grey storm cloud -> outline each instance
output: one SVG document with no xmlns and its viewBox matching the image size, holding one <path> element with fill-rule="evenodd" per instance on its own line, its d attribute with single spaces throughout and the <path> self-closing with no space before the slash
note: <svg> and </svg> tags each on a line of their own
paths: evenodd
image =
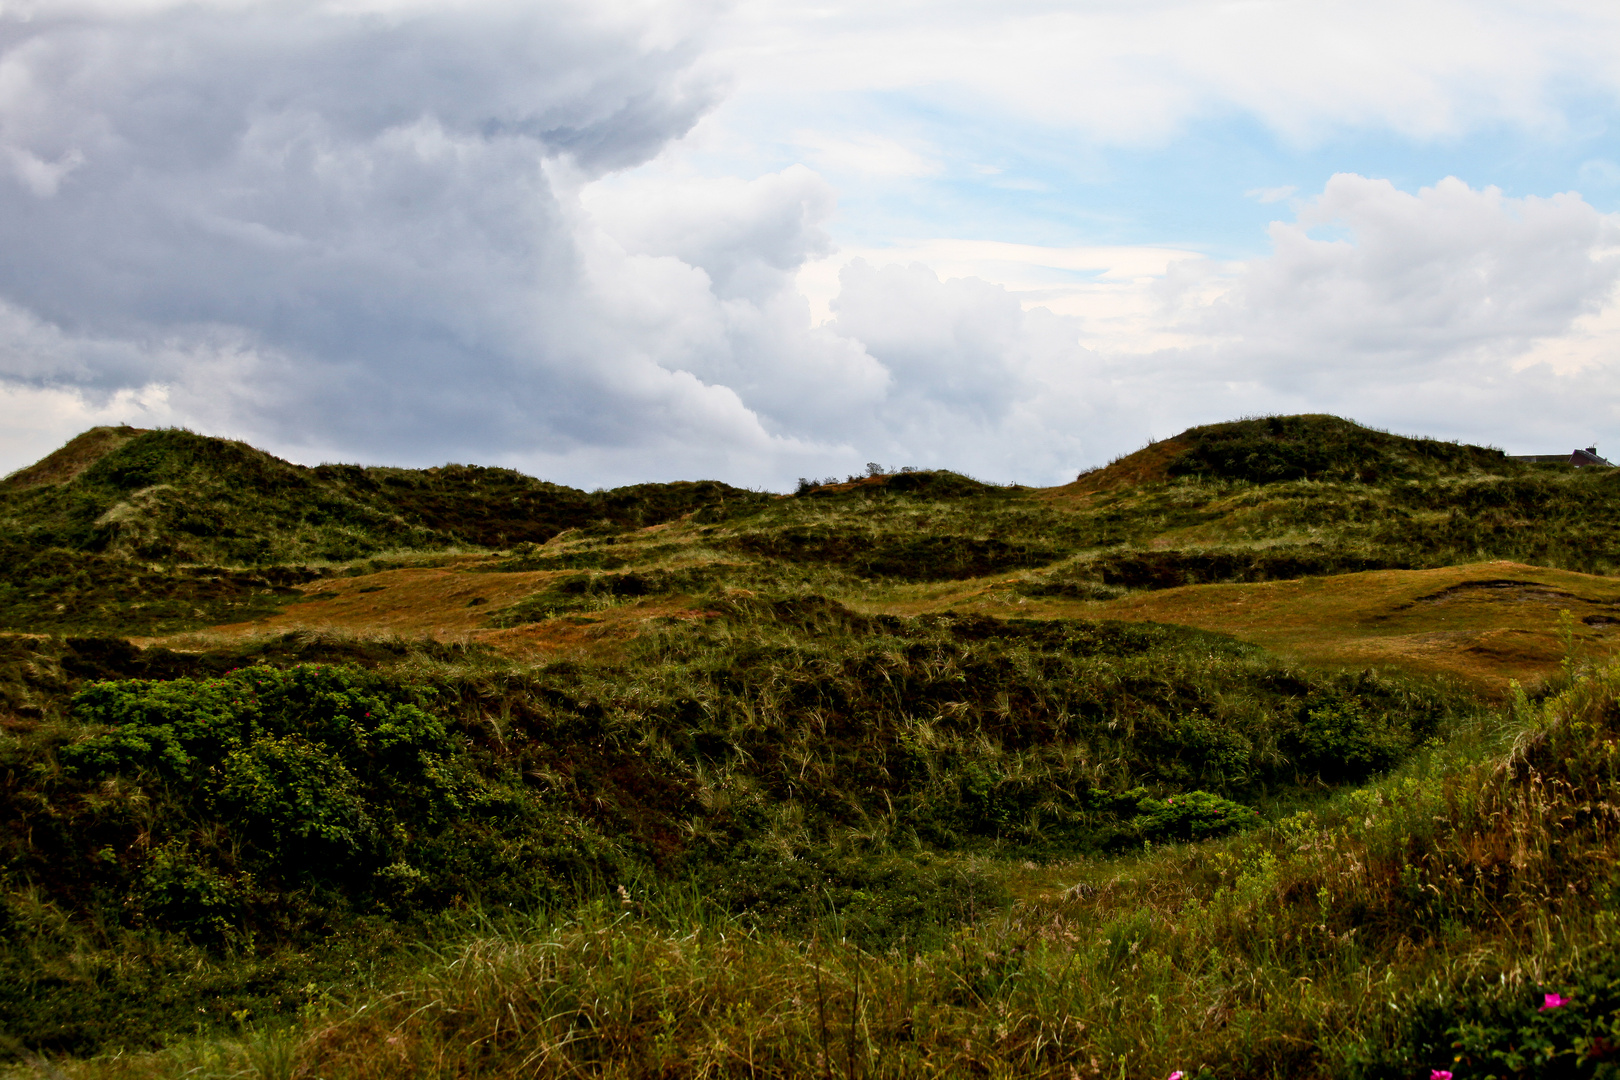
<svg viewBox="0 0 1620 1080">
<path fill-rule="evenodd" d="M 1528 438 L 1561 431 L 1562 417 L 1620 421 L 1618 376 L 1598 354 L 1549 359 L 1536 349 L 1574 331 L 1613 306 L 1615 222 L 1575 195 L 1518 200 L 1449 179 L 1412 195 L 1382 181 L 1343 174 L 1271 231 L 1271 252 L 1237 264 L 1194 258 L 1132 288 L 1143 332 L 1184 343 L 1147 352 L 979 278 L 941 279 L 930 267 L 855 260 L 843 267 L 830 322 L 814 326 L 799 272 L 835 252 L 827 231 L 838 193 L 803 164 L 748 178 L 681 172 L 666 157 L 727 92 L 711 54 L 718 10 L 705 3 L 620 6 L 551 1 L 372 10 L 308 4 L 185 5 L 110 12 L 0 9 L 0 389 L 14 418 L 37 402 L 66 416 L 116 420 L 122 408 L 250 439 L 289 455 L 427 464 L 454 458 L 513 464 L 559 481 L 599 483 L 706 475 L 769 486 L 870 461 L 952 467 L 999 479 L 1058 481 L 1151 434 L 1255 411 L 1317 409 L 1409 421 L 1410 429 L 1469 435 L 1434 418 L 1467 414 Z"/>
<path fill-rule="evenodd" d="M 587 321 L 578 230 L 551 174 L 557 167 L 583 179 L 643 162 L 689 129 L 715 99 L 715 86 L 694 71 L 691 41 L 650 45 L 635 23 L 612 24 L 582 6 L 522 5 L 412 14 L 335 13 L 325 8 L 280 5 L 243 11 L 188 7 L 103 18 L 40 15 L 0 18 L 0 166 L 12 174 L 0 183 L 0 296 L 64 339 L 42 366 L 39 349 L 12 345 L 0 353 L 11 380 L 58 380 L 102 390 L 154 381 L 186 384 L 292 425 L 368 430 L 359 442 L 466 442 L 471 431 L 498 445 L 517 428 L 560 439 L 618 438 L 626 393 L 655 374 L 610 370 L 601 336 Z"/>
</svg>

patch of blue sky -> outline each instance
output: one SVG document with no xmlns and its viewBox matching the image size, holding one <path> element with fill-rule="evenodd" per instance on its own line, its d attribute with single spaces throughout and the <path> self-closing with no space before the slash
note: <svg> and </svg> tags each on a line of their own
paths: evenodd
<svg viewBox="0 0 1620 1080">
<path fill-rule="evenodd" d="M 1223 259 L 1248 258 L 1268 250 L 1267 224 L 1293 218 L 1295 201 L 1315 196 L 1333 174 L 1346 171 L 1384 180 L 1409 193 L 1453 175 L 1477 189 L 1493 185 L 1513 197 L 1576 191 L 1600 211 L 1620 209 L 1620 147 L 1612 141 L 1619 113 L 1611 96 L 1570 97 L 1559 104 L 1562 119 L 1537 130 L 1505 121 L 1445 138 L 1419 140 L 1387 129 L 1350 128 L 1327 132 L 1305 145 L 1282 137 L 1250 113 L 1230 112 L 1186 122 L 1172 139 L 1151 146 L 1110 145 L 1003 113 L 949 106 L 907 92 L 819 95 L 811 102 L 755 101 L 728 105 L 726 122 L 749 143 L 757 162 L 777 169 L 801 160 L 819 171 L 839 192 L 839 211 L 828 227 L 839 244 L 867 249 L 932 236 L 1050 246 L 1159 245 L 1199 251 Z M 710 162 L 723 171 L 742 162 Z"/>
</svg>

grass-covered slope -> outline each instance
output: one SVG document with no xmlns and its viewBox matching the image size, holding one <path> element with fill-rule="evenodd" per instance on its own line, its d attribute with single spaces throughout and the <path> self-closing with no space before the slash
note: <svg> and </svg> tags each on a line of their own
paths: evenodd
<svg viewBox="0 0 1620 1080">
<path fill-rule="evenodd" d="M 880 470 L 775 496 L 705 482 L 585 493 L 499 469 L 301 468 L 245 446 L 178 431 L 94 430 L 0 488 L 0 744 L 0 1053 L 75 1075 L 1162 1076 L 1177 1068 L 1202 1077 L 1604 1075 L 1618 1032 L 1614 966 L 1614 674 L 1580 666 L 1619 624 L 1616 472 L 1518 464 L 1492 450 L 1390 436 L 1330 417 L 1280 417 L 1193 429 L 1058 490 L 996 486 L 944 471 Z M 1557 992 L 1579 1006 L 1543 1013 L 1530 995 Z"/>
<path fill-rule="evenodd" d="M 1620 471 L 1522 463 L 1492 449 L 1390 435 L 1326 415 L 1250 419 L 1192 429 L 1033 497 L 1095 522 L 1096 549 L 1065 569 L 1066 576 L 1135 588 L 1274 579 L 1378 569 L 1422 568 L 1499 559 L 1602 574 L 1620 566 L 1620 540 L 1602 523 L 1620 510 Z"/>
<path fill-rule="evenodd" d="M 444 1061 L 477 1075 L 512 1076 L 537 1067 L 552 1075 L 699 1076 L 907 1076 L 1356 1078 L 1612 1077 L 1620 1063 L 1620 886 L 1615 876 L 1620 820 L 1610 796 L 1620 779 L 1613 747 L 1620 736 L 1620 677 L 1611 671 L 1580 679 L 1542 706 L 1519 705 L 1497 729 L 1480 728 L 1388 779 L 1230 840 L 1158 850 L 1141 858 L 1045 874 L 1071 887 L 1038 892 L 1022 905 L 978 921 L 935 947 L 867 951 L 842 938 L 836 921 L 810 941 L 750 932 L 682 894 L 639 894 L 562 919 L 479 936 L 391 993 L 364 999 L 329 1027 L 307 1028 L 280 1044 L 289 1061 L 324 1077 L 412 1077 Z M 170 1068 L 198 1060 L 178 1053 Z"/>
<path fill-rule="evenodd" d="M 637 485 L 594 494 L 552 484 L 509 470 L 455 465 L 419 470 L 332 465 L 302 468 L 243 444 L 178 430 L 100 429 L 89 431 L 42 461 L 0 481 L 0 628 L 18 630 L 163 632 L 266 615 L 292 597 L 286 586 L 319 576 L 310 564 L 348 563 L 387 552 L 498 548 L 544 541 L 568 529 L 632 530 L 700 511 L 720 517 L 759 504 L 766 496 L 714 482 Z"/>
<path fill-rule="evenodd" d="M 1165 465 L 1166 475 L 1266 483 L 1297 480 L 1378 482 L 1431 479 L 1443 476 L 1499 475 L 1512 464 L 1500 450 L 1420 438 L 1396 436 L 1328 415 L 1279 416 L 1196 427 L 1179 436 L 1180 452 Z"/>
<path fill-rule="evenodd" d="M 244 445 L 173 430 L 97 429 L 0 484 L 0 560 L 8 568 L 0 609 L 5 625 L 113 629 L 118 617 L 140 619 L 118 594 L 94 598 L 86 582 L 142 575 L 92 560 L 95 555 L 137 565 L 239 567 L 352 562 L 392 551 L 500 550 L 547 542 L 574 529 L 609 540 L 644 527 L 688 518 L 725 528 L 702 534 L 702 542 L 761 565 L 858 581 L 949 581 L 1036 570 L 1029 595 L 1083 595 L 1092 585 L 1131 589 L 1433 566 L 1501 559 L 1603 574 L 1620 560 L 1620 542 L 1606 525 L 1620 510 L 1620 473 L 1515 463 L 1494 450 L 1387 435 L 1328 416 L 1253 420 L 1193 429 L 1066 487 L 1044 491 L 996 487 L 944 472 L 902 472 L 803 486 L 793 498 L 774 497 L 712 483 L 644 485 L 590 494 L 499 469 L 453 466 L 424 470 L 292 465 Z M 222 591 L 180 582 L 154 593 L 173 597 L 171 623 L 148 617 L 150 628 L 169 628 L 188 602 L 193 626 L 216 622 L 232 604 L 251 616 L 266 609 L 269 585 Z M 72 612 L 104 609 L 98 623 L 73 622 Z M 41 591 L 57 594 L 62 612 L 42 603 Z"/>
<path fill-rule="evenodd" d="M 451 465 L 426 471 L 329 465 L 311 469 L 294 465 L 246 445 L 178 430 L 98 429 L 81 436 L 53 456 L 0 482 L 0 531 L 11 544 L 119 554 L 152 561 L 229 565 L 353 559 L 392 549 L 435 550 L 461 544 L 483 547 L 542 541 L 565 529 L 601 524 L 624 529 L 654 524 L 705 507 L 756 503 L 760 496 L 718 483 L 644 485 L 593 494 L 537 480 L 511 470 Z"/>
<path fill-rule="evenodd" d="M 372 668 L 303 662 L 295 641 L 253 666 L 251 653 L 192 656 L 75 639 L 58 646 L 11 640 L 8 731 L 0 749 L 0 917 L 13 933 L 0 1000 L 0 1027 L 36 1045 L 85 1051 L 104 1044 L 114 1013 L 135 1009 L 122 1037 L 151 1042 L 198 1004 L 217 1015 L 260 1004 L 254 990 L 208 982 L 210 1000 L 163 1010 L 135 1004 L 147 983 L 128 975 L 62 983 L 52 967 L 113 963 L 117 952 L 167 938 L 265 956 L 365 933 L 366 919 L 420 920 L 469 903 L 530 910 L 619 885 L 696 879 L 713 904 L 760 925 L 808 933 L 828 911 L 869 948 L 930 940 L 971 907 L 999 904 L 1002 887 L 962 857 L 1051 859 L 1222 835 L 1254 824 L 1261 809 L 1389 767 L 1469 708 L 1463 699 L 1390 677 L 1309 673 L 1221 637 L 1149 625 L 864 617 L 825 601 L 735 602 L 712 624 L 678 625 L 636 641 L 623 665 L 559 665 L 524 674 L 444 654 L 364 656 Z"/>
<path fill-rule="evenodd" d="M 1523 471 L 1525 466 L 1496 449 L 1430 439 L 1398 436 L 1329 414 L 1260 417 L 1197 427 L 1120 458 L 1108 466 L 1083 472 L 1076 483 L 1088 490 L 1133 486 L 1183 477 L 1265 484 L 1300 480 L 1381 483 L 1397 480 L 1431 480 L 1443 477 L 1494 475 Z"/>
<path fill-rule="evenodd" d="M 205 1038 L 175 1040 L 157 1056 L 126 1053 L 68 1067 L 78 1076 L 175 1076 L 208 1072 L 372 1078 L 430 1074 L 688 1076 L 1139 1076 L 1408 1078 L 1444 1068 L 1458 1078 L 1610 1076 L 1620 1035 L 1620 885 L 1615 876 L 1619 675 L 1571 668 L 1561 693 L 1462 725 L 1391 775 L 1263 825 L 1187 846 L 1169 841 L 1114 860 L 967 860 L 883 843 L 856 812 L 840 846 L 812 859 L 792 820 L 767 829 L 723 889 L 674 875 L 588 880 L 581 901 L 519 915 L 485 906 L 475 919 L 415 926 L 436 948 L 415 959 L 371 933 L 298 954 L 249 946 L 216 953 L 171 935 L 118 930 L 116 918 L 75 926 L 68 906 L 33 892 L 9 905 L 4 1000 L 32 1052 L 142 1043 L 144 1035 L 204 1022 Z M 689 813 L 746 821 L 752 765 L 698 752 Z M 172 840 L 155 856 L 162 870 L 140 876 L 143 902 L 191 902 L 200 892 L 195 862 L 176 859 Z M 219 802 L 239 816 L 205 825 L 196 836 L 241 828 L 249 855 L 277 841 L 260 816 L 274 801 L 241 802 L 225 784 Z M 782 877 L 798 914 L 771 922 L 725 901 Z M 569 758 L 592 775 L 576 806 L 601 805 L 630 774 L 594 759 Z M 293 686 L 317 673 L 298 668 L 275 677 L 251 669 L 240 678 Z M 143 781 L 137 773 L 96 801 L 134 800 Z M 551 791 L 567 780 L 556 763 L 531 769 Z M 872 799 L 856 777 L 847 786 L 846 814 Z M 605 727 L 578 733 L 587 741 L 628 751 Z M 1137 816 L 1161 820 L 1180 797 L 1161 797 Z M 150 693 L 121 683 L 86 697 L 95 709 L 112 693 Z M 82 740 L 74 768 L 109 744 Z M 1189 799 L 1210 820 L 1230 806 Z M 503 736 L 514 746 L 533 738 L 513 725 Z M 289 738 L 266 733 L 266 755 Z M 115 805 L 80 811 L 117 817 Z"/>
</svg>

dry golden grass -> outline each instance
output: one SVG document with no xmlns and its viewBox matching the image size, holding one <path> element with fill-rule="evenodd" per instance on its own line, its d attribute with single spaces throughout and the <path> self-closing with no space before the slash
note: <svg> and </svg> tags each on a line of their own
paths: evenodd
<svg viewBox="0 0 1620 1080">
<path fill-rule="evenodd" d="M 702 619 L 709 615 L 685 597 L 656 597 L 503 629 L 488 627 L 491 616 L 578 571 L 478 572 L 490 559 L 472 555 L 438 567 L 410 567 L 351 577 L 322 579 L 300 587 L 309 598 L 268 617 L 158 637 L 131 639 L 142 645 L 160 645 L 185 650 L 220 647 L 251 638 L 303 631 L 364 637 L 427 638 L 443 642 L 479 642 L 513 658 L 528 660 L 600 656 L 640 633 L 649 622 L 671 619 Z"/>
<path fill-rule="evenodd" d="M 1459 679 L 1496 698 L 1514 681 L 1532 685 L 1557 671 L 1565 652 L 1559 612 L 1572 613 L 1572 646 L 1592 658 L 1611 656 L 1620 640 L 1620 580 L 1503 561 L 1424 570 L 1379 571 L 1271 582 L 1199 585 L 1131 594 L 1109 601 L 1047 600 L 1018 595 L 1019 577 L 1005 577 L 894 588 L 857 606 L 864 610 L 914 616 L 948 609 L 1019 618 L 1088 618 L 1180 624 L 1227 634 L 1307 662 L 1350 667 L 1384 666 Z"/>
<path fill-rule="evenodd" d="M 1556 670 L 1564 653 L 1559 624 L 1561 610 L 1572 612 L 1574 644 L 1597 657 L 1612 654 L 1620 621 L 1620 580 L 1499 561 L 1426 570 L 1382 571 L 1275 582 L 1194 586 L 1133 595 L 1091 606 L 1101 617 L 1170 622 L 1223 632 L 1311 662 L 1350 665 L 1391 665 L 1415 671 L 1456 676 L 1494 695 L 1505 692 L 1510 681 L 1533 682 Z"/>
<path fill-rule="evenodd" d="M 503 574 L 467 574 L 466 569 L 488 560 L 472 555 L 443 566 L 394 569 L 353 577 L 321 579 L 301 587 L 308 598 L 264 619 L 212 627 L 212 633 L 236 638 L 301 630 L 353 632 L 441 638 L 464 635 L 482 628 L 490 613 L 533 593 L 560 574 L 550 571 Z"/>
<path fill-rule="evenodd" d="M 891 587 L 844 600 L 860 610 L 910 616 L 952 610 L 1022 618 L 1085 618 L 1172 623 L 1222 632 L 1306 662 L 1358 667 L 1385 666 L 1460 679 L 1489 695 L 1500 696 L 1514 680 L 1531 685 L 1556 671 L 1565 651 L 1559 612 L 1571 612 L 1573 645 L 1594 658 L 1612 655 L 1620 638 L 1620 580 L 1604 577 L 1500 561 L 1424 570 L 1380 571 L 1259 583 L 1201 585 L 1134 593 L 1109 602 L 1032 599 L 1016 594 L 1017 576 Z M 488 627 L 489 616 L 531 595 L 572 571 L 476 572 L 487 560 L 471 556 L 441 567 L 409 568 L 312 583 L 303 588 L 311 597 L 268 618 L 142 641 L 183 648 L 300 630 L 482 642 L 511 657 L 525 659 L 603 655 L 657 621 L 702 618 L 710 614 L 690 596 L 660 596 L 499 630 Z"/>
<path fill-rule="evenodd" d="M 1072 483 L 1036 492 L 1036 498 L 1058 505 L 1083 501 L 1085 497 L 1103 492 L 1161 482 L 1166 479 L 1168 464 L 1188 446 L 1185 439 L 1177 437 L 1155 442 L 1102 468 L 1083 473 Z"/>
</svg>

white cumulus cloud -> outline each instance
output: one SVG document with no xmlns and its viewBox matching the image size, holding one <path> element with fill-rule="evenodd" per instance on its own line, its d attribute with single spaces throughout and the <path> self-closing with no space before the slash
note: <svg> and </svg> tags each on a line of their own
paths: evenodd
<svg viewBox="0 0 1620 1080">
<path fill-rule="evenodd" d="M 1412 193 L 1381 179 L 1339 174 L 1314 197 L 1279 188 L 1252 192 L 1280 209 L 1265 255 L 1231 264 L 1208 259 L 1191 243 L 1089 245 L 994 237 L 968 219 L 959 238 L 872 237 L 838 251 L 839 197 L 827 175 L 948 183 L 964 152 L 862 124 L 786 125 L 803 162 L 740 153 L 727 168 L 699 168 L 690 145 L 725 146 L 713 117 L 728 88 L 855 95 L 909 88 L 916 102 L 981 101 L 1106 141 L 1152 140 L 1211 110 L 1241 108 L 1300 140 L 1340 124 L 1372 124 L 1422 136 L 1462 131 L 1479 116 L 1546 121 L 1549 82 L 1567 60 L 1576 83 L 1611 89 L 1616 18 L 1595 6 L 1094 4 L 886 4 L 810 9 L 766 3 L 534 3 L 154 3 L 0 8 L 0 410 L 14 467 L 89 421 L 183 422 L 296 455 L 426 464 L 451 458 L 505 463 L 584 485 L 707 475 L 772 486 L 868 462 L 950 466 L 993 478 L 1047 483 L 1179 426 L 1271 409 L 1334 411 L 1409 429 L 1533 443 L 1619 421 L 1616 223 L 1576 193 L 1525 199 L 1447 179 Z"/>
</svg>

